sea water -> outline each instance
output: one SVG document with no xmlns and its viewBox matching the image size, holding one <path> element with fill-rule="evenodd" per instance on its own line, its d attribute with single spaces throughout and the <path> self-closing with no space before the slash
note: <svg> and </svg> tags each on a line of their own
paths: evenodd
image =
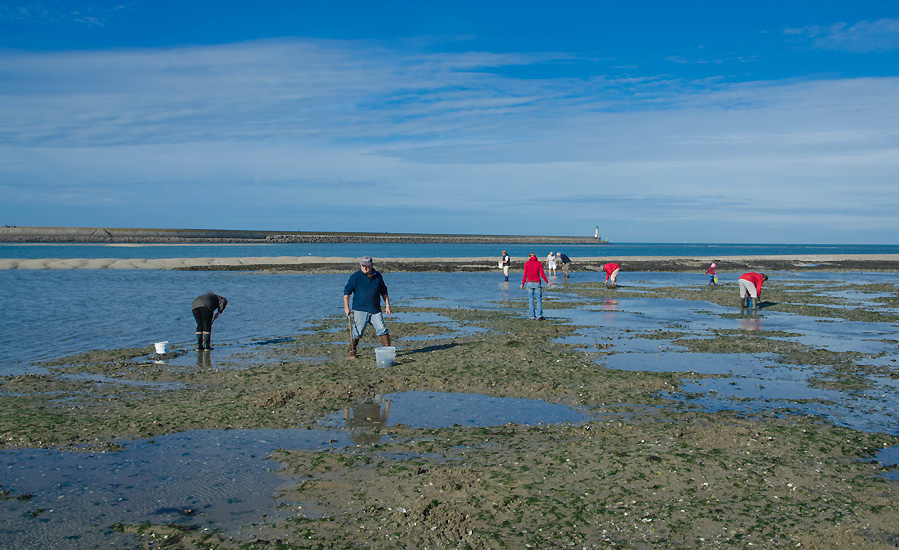
<svg viewBox="0 0 899 550">
<path fill-rule="evenodd" d="M 450 244 L 418 243 L 306 243 L 212 244 L 175 245 L 171 244 L 32 244 L 0 243 L 0 259 L 78 258 L 155 259 L 169 258 L 314 256 L 325 257 L 360 257 L 368 254 L 376 258 L 445 258 L 468 257 L 499 257 L 502 250 L 506 250 L 514 258 L 526 258 L 532 251 L 542 258 L 551 252 L 563 252 L 576 263 L 578 257 L 628 257 L 651 256 L 703 257 L 783 255 L 859 254 L 899 254 L 899 245 L 845 245 L 668 243 L 572 244 Z"/>
<path fill-rule="evenodd" d="M 191 346 L 195 341 L 195 324 L 190 305 L 195 297 L 210 291 L 228 298 L 228 307 L 213 325 L 212 344 L 239 343 L 260 338 L 269 339 L 295 335 L 320 318 L 343 315 L 343 291 L 349 274 L 266 274 L 245 272 L 144 270 L 79 270 L 0 270 L 0 376 L 42 372 L 31 363 L 98 349 L 112 349 L 151 346 L 156 342 L 169 341 L 172 346 Z M 502 273 L 385 273 L 393 308 L 401 314 L 403 304 L 429 297 L 428 305 L 438 307 L 494 307 L 491 303 L 516 297 L 518 286 L 502 282 Z M 598 279 L 600 275 L 583 273 L 580 280 Z"/>
<path fill-rule="evenodd" d="M 260 273 L 221 271 L 107 270 L 78 269 L 74 270 L 0 270 L 0 372 L 0 376 L 36 372 L 33 362 L 94 350 L 153 346 L 154 342 L 169 341 L 173 347 L 193 345 L 195 325 L 190 306 L 195 297 L 210 291 L 229 298 L 229 305 L 213 326 L 213 344 L 290 337 L 323 317 L 343 315 L 343 289 L 349 274 Z M 499 269 L 492 273 L 385 273 L 394 310 L 401 315 L 403 305 L 426 299 L 430 307 L 492 308 L 525 299 L 516 282 L 504 283 Z M 624 276 L 631 290 L 671 285 L 706 284 L 702 273 L 630 273 Z M 896 283 L 899 275 L 885 272 L 789 274 L 791 280 L 832 278 L 837 281 Z M 602 282 L 604 274 L 590 272 L 575 272 L 569 282 Z M 720 284 L 736 283 L 736 273 L 722 274 Z"/>
</svg>

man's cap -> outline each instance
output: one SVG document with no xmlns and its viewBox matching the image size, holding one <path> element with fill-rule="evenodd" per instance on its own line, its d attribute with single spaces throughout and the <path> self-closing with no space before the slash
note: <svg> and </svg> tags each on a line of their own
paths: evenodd
<svg viewBox="0 0 899 550">
<path fill-rule="evenodd" d="M 366 255 L 361 258 L 361 265 L 368 266 L 372 266 L 373 264 L 373 260 L 371 256 Z"/>
</svg>

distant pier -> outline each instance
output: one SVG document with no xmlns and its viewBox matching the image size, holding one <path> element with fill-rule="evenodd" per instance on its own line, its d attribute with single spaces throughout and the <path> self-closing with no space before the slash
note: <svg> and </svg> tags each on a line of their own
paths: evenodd
<svg viewBox="0 0 899 550">
<path fill-rule="evenodd" d="M 291 243 L 428 243 L 467 244 L 510 244 L 527 243 L 550 244 L 609 244 L 605 241 L 589 236 L 492 235 L 456 234 L 383 233 L 367 232 L 302 232 L 198 229 L 153 229 L 131 228 L 75 227 L 0 227 L 0 242 L 39 243 L 167 243 L 200 244 L 231 243 L 254 244 Z"/>
</svg>

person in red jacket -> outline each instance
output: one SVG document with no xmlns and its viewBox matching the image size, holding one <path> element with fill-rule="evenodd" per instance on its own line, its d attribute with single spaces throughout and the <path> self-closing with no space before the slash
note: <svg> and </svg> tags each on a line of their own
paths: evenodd
<svg viewBox="0 0 899 550">
<path fill-rule="evenodd" d="M 617 287 L 617 276 L 620 269 L 620 265 L 616 263 L 607 263 L 600 268 L 607 273 L 606 279 L 606 283 L 610 283 L 610 286 L 613 288 Z"/>
<path fill-rule="evenodd" d="M 768 276 L 761 273 L 747 272 L 740 276 L 738 281 L 740 290 L 741 308 L 741 312 L 746 307 L 758 309 L 761 298 L 762 284 L 768 280 Z"/>
<path fill-rule="evenodd" d="M 532 320 L 545 320 L 542 310 L 542 292 L 541 279 L 546 282 L 548 287 L 551 287 L 544 271 L 542 262 L 538 260 L 535 253 L 530 253 L 528 261 L 524 265 L 524 269 L 521 288 L 527 288 L 528 292 L 528 300 L 529 314 Z"/>
</svg>

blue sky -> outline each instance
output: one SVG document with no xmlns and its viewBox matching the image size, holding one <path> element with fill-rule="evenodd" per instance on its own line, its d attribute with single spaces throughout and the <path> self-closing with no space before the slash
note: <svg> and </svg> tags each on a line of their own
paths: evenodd
<svg viewBox="0 0 899 550">
<path fill-rule="evenodd" d="M 180 1 L 0 2 L 0 224 L 21 225 L 514 234 L 592 235 L 595 226 L 614 242 L 899 243 L 899 1 L 624 2 L 536 1 Z"/>
</svg>

